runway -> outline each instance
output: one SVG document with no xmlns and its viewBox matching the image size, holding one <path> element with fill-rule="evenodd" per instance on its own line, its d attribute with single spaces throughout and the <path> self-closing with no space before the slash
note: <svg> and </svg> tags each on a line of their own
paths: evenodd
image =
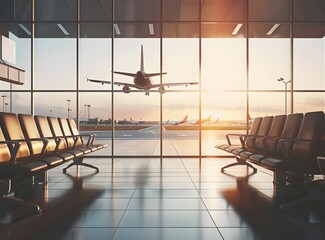
<svg viewBox="0 0 325 240">
<path fill-rule="evenodd" d="M 160 139 L 160 125 L 154 125 L 147 128 L 139 130 L 115 130 L 115 139 L 122 139 L 126 140 L 127 139 L 131 140 L 142 139 Z M 163 128 L 162 134 L 164 139 L 175 139 L 184 140 L 199 139 L 199 130 L 166 130 Z M 202 139 L 208 138 L 209 139 L 213 138 L 219 140 L 225 139 L 225 135 L 231 133 L 244 133 L 244 131 L 232 130 L 202 130 Z M 90 133 L 95 133 L 97 139 L 109 139 L 112 137 L 112 133 L 109 129 L 108 131 L 81 131 L 85 134 Z"/>
</svg>

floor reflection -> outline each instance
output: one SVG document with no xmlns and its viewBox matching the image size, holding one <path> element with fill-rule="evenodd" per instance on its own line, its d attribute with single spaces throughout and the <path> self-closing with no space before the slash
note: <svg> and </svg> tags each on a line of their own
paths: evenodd
<svg viewBox="0 0 325 240">
<path fill-rule="evenodd" d="M 89 174 L 80 177 L 78 173 L 74 176 L 68 173 L 65 176 L 70 179 L 72 184 L 70 189 L 60 196 L 52 201 L 48 201 L 48 194 L 49 190 L 46 185 L 42 187 L 39 186 L 39 191 L 31 191 L 27 189 L 17 189 L 18 195 L 24 195 L 24 198 L 30 198 L 31 194 L 35 194 L 33 197 L 43 209 L 42 215 L 36 216 L 32 216 L 27 219 L 13 219 L 14 221 L 6 227 L 5 225 L 1 231 L 1 235 L 9 239 L 50 239 L 61 239 L 69 230 L 69 228 L 73 227 L 82 215 L 83 211 L 87 209 L 91 204 L 94 201 L 103 193 L 103 190 L 94 188 L 84 188 L 83 184 L 86 179 L 94 174 Z M 28 230 L 26 231 L 19 231 L 19 227 Z M 60 230 L 49 230 L 52 228 L 58 228 L 59 226 Z M 41 192 L 44 197 L 39 197 Z"/>
<path fill-rule="evenodd" d="M 277 195 L 275 194 L 274 198 L 268 197 L 255 188 L 251 186 L 249 181 L 250 177 L 240 177 L 236 178 L 237 188 L 223 190 L 222 194 L 225 200 L 229 202 L 240 219 L 244 221 L 240 227 L 248 227 L 256 239 L 325 239 L 325 231 L 322 230 L 317 232 L 309 231 L 311 227 L 315 227 L 310 219 L 310 216 L 314 216 L 314 214 L 321 215 L 324 220 L 325 214 L 324 208 L 325 206 L 324 202 L 317 206 L 313 203 L 313 207 L 309 207 L 304 209 L 300 205 L 285 212 L 280 211 L 279 206 L 284 199 L 279 200 Z M 322 227 L 325 221 L 318 222 Z M 281 197 L 285 197 L 283 191 Z M 301 222 L 302 219 L 306 220 Z"/>
<path fill-rule="evenodd" d="M 221 167 L 234 161 L 231 159 L 210 159 L 204 158 L 200 159 L 194 158 L 168 158 L 164 159 L 154 158 L 139 158 L 107 159 L 100 158 L 91 160 L 101 171 L 97 174 L 93 174 L 92 170 L 81 167 L 77 172 L 74 167 L 66 174 L 62 174 L 62 169 L 56 168 L 49 171 L 49 181 L 47 185 L 39 185 L 23 184 L 15 189 L 17 196 L 40 205 L 44 210 L 40 216 L 25 215 L 23 208 L 17 208 L 0 202 L 0 239 L 56 239 L 79 240 L 98 239 L 127 240 L 131 239 L 186 240 L 201 240 L 222 239 L 226 240 L 251 239 L 325 239 L 325 207 L 323 201 L 316 201 L 295 206 L 284 212 L 280 212 L 278 208 L 280 202 L 288 199 L 284 193 L 274 194 L 273 177 L 270 172 L 259 171 L 255 174 L 250 175 L 245 166 L 237 166 L 228 170 L 226 175 L 220 172 Z"/>
</svg>

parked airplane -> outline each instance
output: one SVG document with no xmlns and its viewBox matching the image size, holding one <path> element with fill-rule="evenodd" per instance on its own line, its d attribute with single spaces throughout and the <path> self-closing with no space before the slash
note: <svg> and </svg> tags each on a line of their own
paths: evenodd
<svg viewBox="0 0 325 240">
<path fill-rule="evenodd" d="M 194 125 L 199 125 L 201 122 L 201 124 L 206 123 L 211 121 L 211 114 L 209 117 L 205 119 L 200 119 L 202 120 L 199 119 L 192 123 Z"/>
<path fill-rule="evenodd" d="M 244 125 L 246 125 L 247 123 L 247 121 L 248 120 L 248 125 L 251 125 L 255 119 L 256 118 L 251 118 L 250 114 L 248 112 L 247 119 L 247 120 L 246 120 L 242 120 L 237 123 Z"/>
<path fill-rule="evenodd" d="M 164 124 L 165 125 L 177 125 L 182 124 L 187 122 L 188 115 L 187 115 L 180 121 L 171 121 L 167 120 Z"/>
<path fill-rule="evenodd" d="M 212 121 L 206 122 L 206 124 L 213 125 L 214 125 L 220 122 L 220 120 L 218 117 L 216 120 Z"/>
<path fill-rule="evenodd" d="M 199 83 L 197 82 L 186 82 L 172 83 L 154 84 L 154 81 L 150 77 L 159 76 L 167 73 L 145 73 L 144 68 L 143 46 L 142 44 L 141 47 L 141 54 L 140 67 L 140 71 L 134 73 L 122 72 L 118 72 L 114 71 L 113 74 L 114 73 L 127 76 L 132 77 L 134 78 L 133 83 L 134 81 L 134 84 L 122 82 L 115 82 L 114 80 L 113 84 L 120 86 L 122 85 L 123 87 L 123 92 L 125 93 L 129 93 L 131 88 L 142 89 L 140 90 L 145 90 L 145 95 L 148 96 L 149 94 L 149 90 L 153 88 L 159 88 L 159 91 L 163 93 L 165 92 L 165 87 L 176 86 L 182 86 L 195 85 Z M 87 77 L 87 81 L 104 84 L 110 84 L 113 82 L 109 81 L 94 79 L 88 79 Z"/>
<path fill-rule="evenodd" d="M 137 121 L 135 119 L 134 121 L 131 117 L 130 120 L 125 119 L 121 120 L 118 120 L 117 123 L 120 124 L 130 124 L 134 125 L 143 124 L 146 122 L 141 120 Z"/>
</svg>

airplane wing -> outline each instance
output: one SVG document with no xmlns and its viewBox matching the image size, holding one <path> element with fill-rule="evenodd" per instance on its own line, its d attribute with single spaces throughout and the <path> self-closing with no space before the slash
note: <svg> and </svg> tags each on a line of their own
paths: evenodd
<svg viewBox="0 0 325 240">
<path fill-rule="evenodd" d="M 181 86 L 196 85 L 200 83 L 196 82 L 183 82 L 181 83 L 171 83 L 155 84 L 151 85 L 151 88 L 155 88 L 163 86 L 164 87 L 177 86 Z"/>
<path fill-rule="evenodd" d="M 104 84 L 112 84 L 112 82 L 111 81 L 103 80 L 95 79 L 91 79 L 87 78 L 87 81 L 92 82 L 99 83 L 103 85 Z M 126 85 L 130 87 L 139 88 L 136 85 L 123 82 L 115 82 L 114 80 L 113 84 L 116 85 L 120 86 L 122 85 Z"/>
<path fill-rule="evenodd" d="M 91 79 L 87 78 L 87 81 L 91 82 L 100 83 L 103 85 L 104 84 L 111 84 L 111 81 L 102 80 L 96 79 Z"/>
</svg>

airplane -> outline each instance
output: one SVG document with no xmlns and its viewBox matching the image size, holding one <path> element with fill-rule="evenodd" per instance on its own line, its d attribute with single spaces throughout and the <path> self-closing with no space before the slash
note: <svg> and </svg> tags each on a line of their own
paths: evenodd
<svg viewBox="0 0 325 240">
<path fill-rule="evenodd" d="M 120 124 L 131 124 L 136 125 L 145 123 L 146 122 L 142 120 L 136 121 L 138 120 L 133 120 L 130 116 L 130 120 L 125 119 L 121 120 L 118 120 L 117 123 Z"/>
<path fill-rule="evenodd" d="M 206 124 L 213 125 L 214 125 L 220 122 L 220 120 L 218 117 L 216 120 L 212 121 L 206 122 Z"/>
<path fill-rule="evenodd" d="M 248 123 L 248 125 L 252 125 L 253 121 L 254 123 L 255 118 L 251 118 L 250 114 L 248 113 L 247 117 Z M 242 125 L 246 125 L 247 123 L 247 121 L 245 120 L 237 122 Z"/>
<path fill-rule="evenodd" d="M 201 124 L 206 123 L 211 121 L 211 114 L 209 117 L 205 119 L 200 119 L 202 120 L 199 119 L 197 120 L 193 123 L 191 124 L 195 125 L 199 125 L 201 122 Z"/>
<path fill-rule="evenodd" d="M 132 77 L 134 78 L 133 83 L 134 81 L 134 84 L 122 82 L 113 82 L 114 85 L 123 86 L 123 92 L 126 93 L 130 93 L 130 89 L 133 88 L 144 90 L 145 90 L 145 95 L 149 97 L 149 90 L 153 88 L 158 88 L 161 93 L 165 93 L 165 87 L 176 86 L 182 86 L 195 85 L 199 83 L 197 82 L 184 82 L 172 83 L 154 84 L 154 81 L 150 77 L 159 76 L 164 74 L 168 74 L 166 72 L 162 73 L 145 73 L 144 68 L 143 45 L 141 45 L 141 53 L 140 66 L 140 70 L 135 73 L 121 72 L 113 71 L 113 73 L 127 76 Z M 89 79 L 87 76 L 87 81 L 103 84 L 112 84 L 112 82 L 110 81 L 95 79 Z"/>
<path fill-rule="evenodd" d="M 182 124 L 187 122 L 188 115 L 187 115 L 180 121 L 171 121 L 167 120 L 164 124 L 165 125 L 177 125 Z"/>
</svg>

